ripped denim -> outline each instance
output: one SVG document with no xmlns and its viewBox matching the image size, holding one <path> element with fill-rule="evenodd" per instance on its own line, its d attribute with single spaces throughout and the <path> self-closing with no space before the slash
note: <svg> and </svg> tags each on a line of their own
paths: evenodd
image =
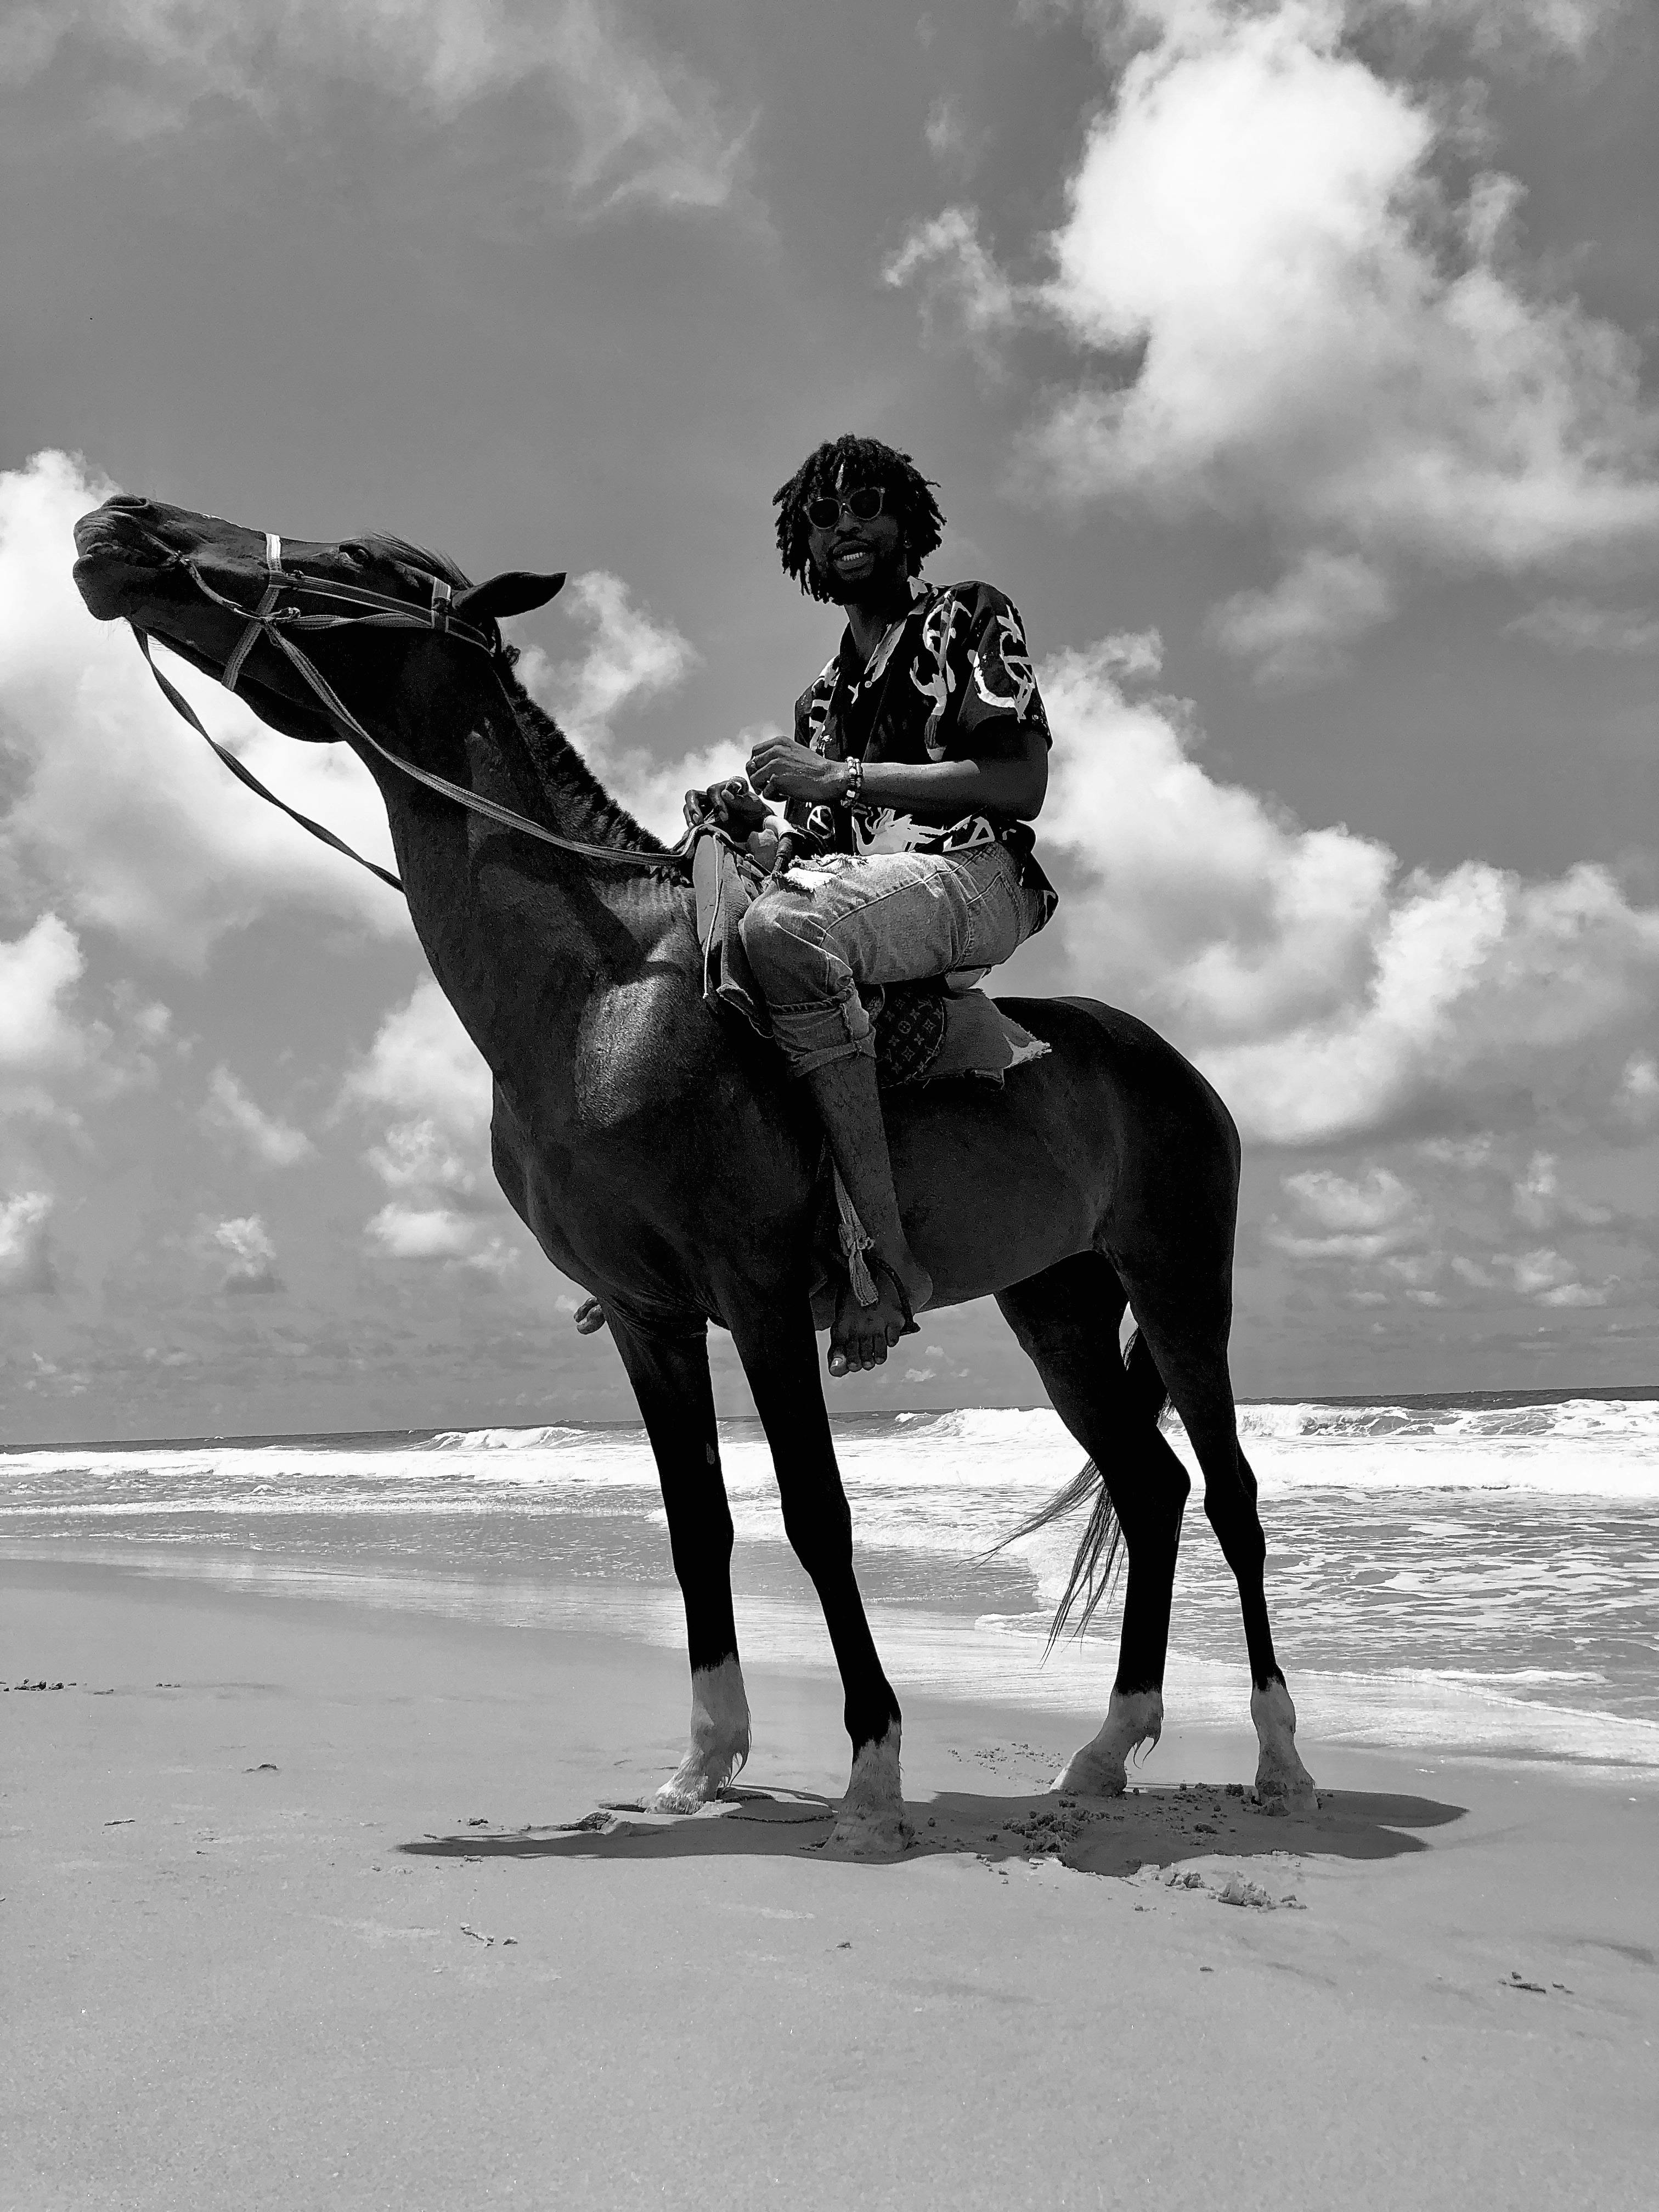
<svg viewBox="0 0 1659 2212">
<path fill-rule="evenodd" d="M 750 908 L 740 923 L 743 945 L 792 1075 L 803 1075 L 846 1056 L 874 1056 L 874 1037 L 859 986 L 896 982 L 998 965 L 1042 923 L 1040 899 L 1020 884 L 1018 862 L 998 842 L 942 854 L 902 852 L 861 856 L 834 854 L 793 866 L 783 884 L 767 888 Z"/>
</svg>

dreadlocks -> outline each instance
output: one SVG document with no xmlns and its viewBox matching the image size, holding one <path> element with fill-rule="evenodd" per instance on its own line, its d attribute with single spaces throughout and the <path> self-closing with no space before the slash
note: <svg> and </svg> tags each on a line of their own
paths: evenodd
<svg viewBox="0 0 1659 2212">
<path fill-rule="evenodd" d="M 820 599 L 828 596 L 811 575 L 806 507 L 817 496 L 836 491 L 838 481 L 881 487 L 887 495 L 886 509 L 899 521 L 909 572 L 915 574 L 939 544 L 945 519 L 934 498 L 933 483 L 920 474 L 909 456 L 877 441 L 847 434 L 819 446 L 773 497 L 777 508 L 776 540 L 785 571 L 797 579 L 803 592 Z"/>
</svg>

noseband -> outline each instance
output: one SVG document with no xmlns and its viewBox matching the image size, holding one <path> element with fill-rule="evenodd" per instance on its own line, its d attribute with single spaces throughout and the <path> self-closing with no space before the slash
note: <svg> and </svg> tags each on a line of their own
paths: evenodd
<svg viewBox="0 0 1659 2212">
<path fill-rule="evenodd" d="M 305 681 L 332 721 L 403 774 L 489 820 L 568 852 L 595 860 L 655 867 L 684 865 L 680 848 L 655 851 L 597 845 L 565 838 L 506 807 L 399 757 L 379 741 L 351 713 L 299 644 L 294 635 L 370 628 L 430 630 L 481 651 L 495 664 L 504 648 L 495 623 L 485 629 L 456 614 L 451 583 L 430 575 L 431 601 L 422 607 L 352 584 L 310 577 L 283 568 L 280 535 L 266 532 L 266 584 L 258 605 L 250 611 L 209 585 L 195 559 L 168 552 L 205 599 L 244 618 L 246 626 L 219 679 L 234 693 L 250 651 L 262 636 L 280 650 Z M 149 634 L 133 623 L 136 641 L 164 696 L 240 781 L 315 836 L 401 892 L 401 879 L 357 853 L 329 830 L 282 801 L 208 732 L 190 703 L 153 662 Z M 355 610 L 349 613 L 311 612 L 284 595 L 296 593 Z"/>
</svg>

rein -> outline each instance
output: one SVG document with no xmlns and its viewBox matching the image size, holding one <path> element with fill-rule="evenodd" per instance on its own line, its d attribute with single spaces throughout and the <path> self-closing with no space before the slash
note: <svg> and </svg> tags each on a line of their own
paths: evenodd
<svg viewBox="0 0 1659 2212">
<path fill-rule="evenodd" d="M 431 576 L 431 601 L 422 608 L 357 586 L 314 579 L 283 568 L 281 536 L 265 533 L 267 582 L 258 605 L 250 611 L 210 586 L 191 558 L 179 562 L 204 599 L 243 617 L 246 625 L 220 678 L 234 694 L 252 645 L 263 635 L 283 653 L 317 697 L 330 719 L 398 771 L 483 818 L 584 859 L 655 868 L 686 866 L 685 845 L 653 851 L 589 843 L 562 836 L 505 806 L 403 759 L 380 743 L 351 713 L 289 632 L 323 632 L 347 627 L 430 629 L 483 652 L 494 663 L 501 649 L 494 623 L 488 631 L 455 614 L 453 586 L 445 579 Z M 133 623 L 135 640 L 163 695 L 240 781 L 313 836 L 402 893 L 402 879 L 359 854 L 329 830 L 283 802 L 209 732 L 188 702 L 153 662 L 149 634 Z M 363 611 L 349 614 L 307 613 L 298 605 L 283 604 L 285 589 Z"/>
</svg>

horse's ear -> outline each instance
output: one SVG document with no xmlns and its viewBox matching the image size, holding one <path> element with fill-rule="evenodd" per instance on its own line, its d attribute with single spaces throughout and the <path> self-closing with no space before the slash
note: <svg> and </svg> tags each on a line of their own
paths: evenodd
<svg viewBox="0 0 1659 2212">
<path fill-rule="evenodd" d="M 464 620 L 498 619 L 523 613 L 547 604 L 561 591 L 567 579 L 563 572 L 550 574 L 510 570 L 456 594 L 453 611 Z"/>
</svg>

